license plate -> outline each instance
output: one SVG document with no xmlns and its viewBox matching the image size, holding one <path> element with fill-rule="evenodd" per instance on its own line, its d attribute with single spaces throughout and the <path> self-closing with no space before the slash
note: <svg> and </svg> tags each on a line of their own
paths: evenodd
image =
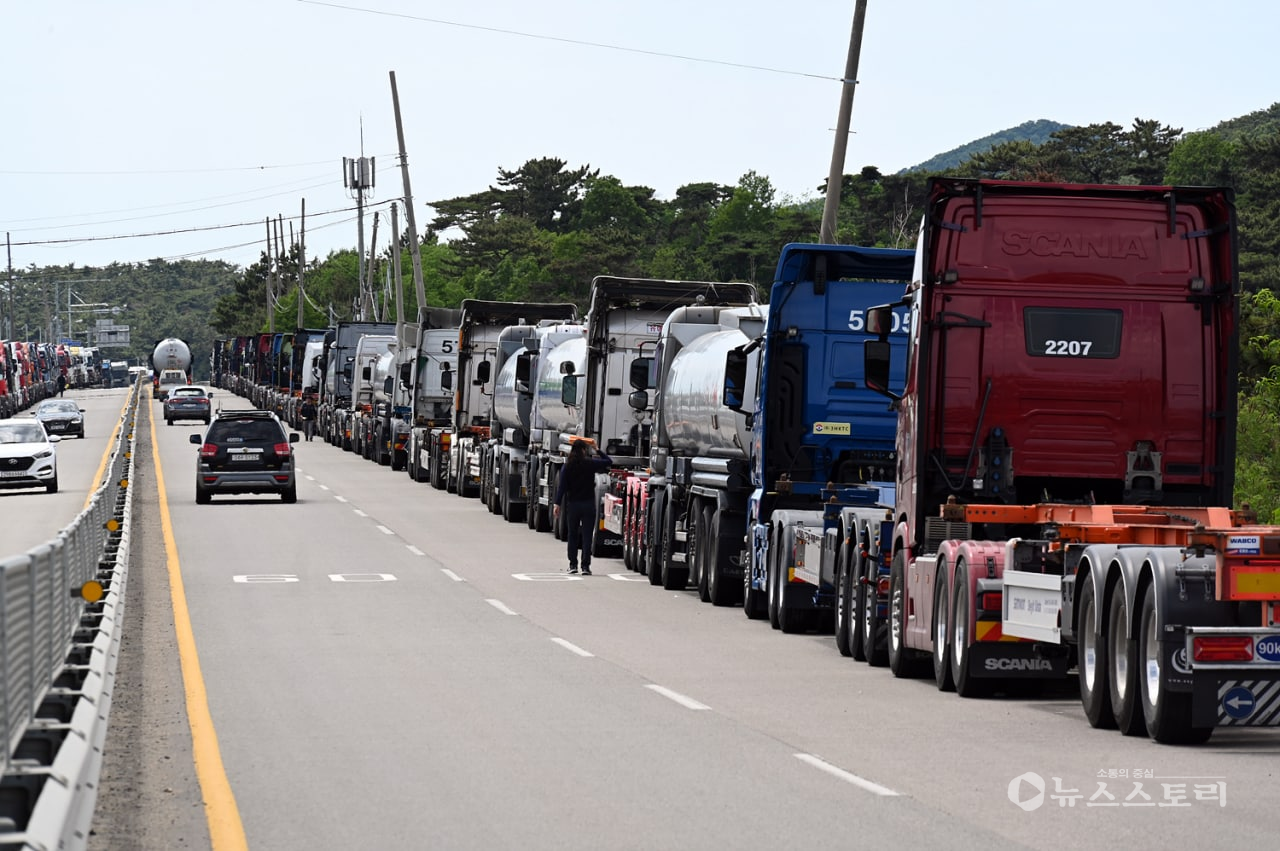
<svg viewBox="0 0 1280 851">
<path fill-rule="evenodd" d="M 258 460 L 258 456 L 252 455 L 237 454 L 229 456 L 229 460 L 232 462 L 252 462 Z"/>
<path fill-rule="evenodd" d="M 28 475 L 27 471 L 0 471 L 0 478 L 15 478 L 24 477 Z"/>
</svg>

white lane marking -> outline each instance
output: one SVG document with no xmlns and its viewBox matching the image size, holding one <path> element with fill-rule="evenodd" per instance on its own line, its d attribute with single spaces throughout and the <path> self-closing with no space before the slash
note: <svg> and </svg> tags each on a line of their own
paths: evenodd
<svg viewBox="0 0 1280 851">
<path fill-rule="evenodd" d="M 304 477 L 309 481 L 315 481 L 314 477 L 308 474 L 304 474 Z"/>
<path fill-rule="evenodd" d="M 337 582 L 360 583 L 365 582 L 382 582 L 397 581 L 397 579 L 393 574 L 373 573 L 368 574 L 329 574 L 330 581 Z"/>
<path fill-rule="evenodd" d="M 426 554 L 424 552 L 415 546 L 411 545 L 407 545 L 407 549 L 413 554 L 417 556 L 423 556 Z"/>
<path fill-rule="evenodd" d="M 709 710 L 710 707 L 684 695 L 656 684 L 647 684 L 645 687 L 691 710 Z"/>
<path fill-rule="evenodd" d="M 552 636 L 551 641 L 580 656 L 586 658 L 595 657 L 592 653 L 562 638 Z"/>
<path fill-rule="evenodd" d="M 375 527 L 384 534 L 389 536 L 395 534 L 392 529 L 380 524 Z"/>
<path fill-rule="evenodd" d="M 362 509 L 354 508 L 353 513 L 361 517 L 368 517 L 367 513 L 363 512 Z"/>
<path fill-rule="evenodd" d="M 324 490 L 330 490 L 329 486 L 320 483 L 319 487 Z"/>
<path fill-rule="evenodd" d="M 335 499 L 340 502 L 344 503 L 348 502 L 346 498 L 340 495 L 335 495 Z"/>
<path fill-rule="evenodd" d="M 796 753 L 796 758 L 837 778 L 877 795 L 887 797 L 900 795 L 895 791 L 873 782 L 831 764 L 814 755 L 806 753 Z"/>
<path fill-rule="evenodd" d="M 441 568 L 442 573 L 455 582 L 464 582 L 464 579 L 453 571 L 446 568 Z"/>
<path fill-rule="evenodd" d="M 612 573 L 606 575 L 611 579 L 620 581 L 637 582 L 648 582 L 647 576 L 638 576 L 631 574 Z"/>
<path fill-rule="evenodd" d="M 512 610 L 499 600 L 495 599 L 486 599 L 486 602 L 502 613 L 509 615 L 517 615 L 518 613 Z"/>
</svg>

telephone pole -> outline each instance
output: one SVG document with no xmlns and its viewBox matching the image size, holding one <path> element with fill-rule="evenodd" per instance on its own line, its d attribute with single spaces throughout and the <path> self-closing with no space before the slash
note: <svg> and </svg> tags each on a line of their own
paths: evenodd
<svg viewBox="0 0 1280 851">
<path fill-rule="evenodd" d="M 365 194 L 372 191 L 375 186 L 375 157 L 363 157 L 363 133 L 361 129 L 361 156 L 357 158 L 343 158 L 344 186 L 349 193 L 353 193 L 357 203 L 358 244 L 357 248 L 358 262 L 358 277 L 359 285 L 363 290 L 366 276 L 364 254 L 365 250 L 363 221 Z M 363 293 L 360 302 L 363 306 Z"/>
<path fill-rule="evenodd" d="M 842 90 L 832 156 L 828 178 L 819 240 L 825 244 L 836 244 L 836 222 L 840 202 L 845 161 L 863 32 L 867 0 L 857 0 Z"/>
<path fill-rule="evenodd" d="M 419 310 L 426 305 L 425 292 L 419 244 L 417 233 L 402 122 L 395 75 L 395 71 L 389 71 L 392 94 L 405 203 L 415 289 Z M 395 238 L 398 252 L 399 233 Z"/>
</svg>

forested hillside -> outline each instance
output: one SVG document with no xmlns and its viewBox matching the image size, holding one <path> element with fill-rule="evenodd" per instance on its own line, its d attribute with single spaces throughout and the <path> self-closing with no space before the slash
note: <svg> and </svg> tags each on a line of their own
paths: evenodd
<svg viewBox="0 0 1280 851">
<path fill-rule="evenodd" d="M 493 184 L 473 194 L 429 202 L 436 214 L 420 236 L 427 303 L 455 306 L 462 298 L 585 302 L 592 277 L 599 274 L 754 282 L 765 292 L 781 245 L 818 239 L 822 200 L 781 199 L 767 176 L 749 171 L 734 186 L 691 182 L 664 201 L 650 187 L 626 185 L 620 177 L 551 157 L 530 160 L 516 170 L 498 170 Z M 1023 180 L 1092 183 L 1226 185 L 1235 189 L 1239 213 L 1242 297 L 1241 412 L 1237 497 L 1259 508 L 1264 520 L 1280 521 L 1280 299 L 1280 105 L 1190 135 L 1152 119 L 1136 119 L 1128 129 L 1110 122 L 1073 128 L 1047 121 L 1030 122 L 968 145 L 907 171 L 887 176 L 872 164 L 844 175 L 838 242 L 910 248 L 914 242 L 925 185 L 932 174 Z M 243 271 L 217 263 L 186 261 L 89 269 L 47 268 L 24 271 L 18 290 L 31 295 L 17 326 L 47 327 L 48 305 L 38 279 L 83 278 L 75 291 L 87 301 L 117 300 L 120 286 L 88 281 L 102 277 L 125 283 L 130 309 L 119 319 L 133 326 L 134 356 L 144 355 L 154 340 L 171 334 L 186 338 L 201 352 L 213 337 L 265 331 L 268 277 L 281 282 L 275 305 L 275 329 L 297 325 L 297 250 L 276 262 L 266 256 Z M 353 315 L 362 299 L 354 251 L 306 260 L 304 326 L 317 328 Z M 390 319 L 394 298 L 380 284 L 365 288 L 366 312 Z M 408 234 L 401 234 L 407 315 L 416 315 L 416 301 L 409 275 Z M 382 282 L 390 250 L 375 257 L 367 281 Z"/>
</svg>

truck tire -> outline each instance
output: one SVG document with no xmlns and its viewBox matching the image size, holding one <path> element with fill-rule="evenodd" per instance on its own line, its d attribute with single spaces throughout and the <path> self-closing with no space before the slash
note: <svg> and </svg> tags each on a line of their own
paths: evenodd
<svg viewBox="0 0 1280 851">
<path fill-rule="evenodd" d="M 861 580 L 855 590 L 855 601 L 865 660 L 871 667 L 885 667 L 888 663 L 887 633 L 883 619 L 879 615 L 879 555 L 873 555 L 863 559 L 859 558 Z"/>
<path fill-rule="evenodd" d="M 733 559 L 740 551 L 740 542 L 743 536 L 738 532 L 736 519 L 709 506 L 710 514 L 708 548 L 709 554 L 709 563 L 707 567 L 709 574 L 708 585 L 710 600 L 713 606 L 732 606 L 743 602 L 739 594 L 740 586 L 726 576 Z"/>
<path fill-rule="evenodd" d="M 752 575 L 751 566 L 746 564 L 743 571 L 743 605 L 744 613 L 748 619 L 755 620 L 764 619 L 767 614 L 768 604 L 766 592 L 750 586 Z"/>
<path fill-rule="evenodd" d="M 966 564 L 962 562 L 957 565 L 948 636 L 950 667 L 955 690 L 961 697 L 974 698 L 989 694 L 992 681 L 971 676 L 969 669 L 969 635 L 973 617 Z"/>
<path fill-rule="evenodd" d="M 766 559 L 766 591 L 768 603 L 767 608 L 768 619 L 773 629 L 780 629 L 781 583 L 779 572 L 779 552 L 781 547 L 776 534 L 771 534 Z"/>
<path fill-rule="evenodd" d="M 851 544 L 847 542 L 841 545 L 838 556 L 836 580 L 836 602 L 835 643 L 840 654 L 846 657 L 855 656 L 855 648 L 860 643 L 861 633 L 856 627 L 857 618 L 854 612 L 854 591 L 855 581 L 852 576 L 852 566 L 850 556 Z"/>
<path fill-rule="evenodd" d="M 1079 638 L 1077 668 L 1081 702 L 1087 718 L 1092 727 L 1102 729 L 1115 729 L 1116 723 L 1111 710 L 1105 632 L 1097 628 L 1097 601 L 1091 574 L 1076 579 L 1082 589 L 1079 597 L 1077 631 Z"/>
<path fill-rule="evenodd" d="M 1162 744 L 1199 744 L 1208 740 L 1214 731 L 1213 727 L 1192 727 L 1192 694 L 1188 692 L 1172 692 L 1161 687 L 1161 677 L 1164 661 L 1159 641 L 1160 625 L 1156 610 L 1154 585 L 1148 584 L 1143 595 L 1141 604 L 1137 652 L 1141 672 L 1139 693 L 1144 723 L 1151 738 Z"/>
<path fill-rule="evenodd" d="M 710 602 L 709 577 L 709 556 L 707 544 L 709 537 L 710 518 L 708 513 L 709 509 L 705 505 L 699 510 L 695 502 L 690 508 L 694 533 L 694 539 L 691 545 L 687 547 L 691 561 L 691 575 L 697 578 L 696 584 L 700 601 L 705 603 Z"/>
<path fill-rule="evenodd" d="M 622 552 L 622 559 L 627 570 L 634 572 L 638 570 L 635 558 L 635 549 L 633 539 L 633 528 L 634 524 L 632 499 L 629 493 L 623 497 Z"/>
<path fill-rule="evenodd" d="M 661 586 L 662 564 L 665 551 L 665 528 L 661 522 L 654 522 L 661 520 L 665 499 L 665 491 L 657 491 L 650 498 L 647 508 L 646 533 L 650 538 L 645 554 L 645 571 L 651 585 Z"/>
<path fill-rule="evenodd" d="M 891 566 L 890 581 L 889 624 L 888 648 L 890 669 L 896 678 L 909 678 L 919 676 L 921 667 L 915 653 L 905 646 L 906 616 L 907 607 L 905 573 L 904 551 L 900 550 L 895 555 Z"/>
<path fill-rule="evenodd" d="M 932 658 L 935 683 L 940 691 L 954 691 L 956 687 L 951 666 L 950 643 L 951 634 L 950 625 L 950 603 L 945 566 L 936 572 L 933 608 L 933 633 L 934 637 Z"/>
<path fill-rule="evenodd" d="M 1118 728 L 1123 735 L 1130 736 L 1141 735 L 1146 732 L 1143 716 L 1138 707 L 1137 696 L 1139 685 L 1139 673 L 1137 661 L 1136 643 L 1125 635 L 1125 624 L 1128 612 L 1125 589 L 1122 584 L 1117 584 L 1112 594 L 1107 623 L 1107 638 L 1110 685 L 1109 689 L 1111 708 Z"/>
<path fill-rule="evenodd" d="M 688 585 L 689 575 L 689 570 L 688 566 L 679 567 L 671 560 L 673 539 L 673 534 L 675 527 L 674 506 L 668 498 L 665 505 L 663 531 L 665 545 L 662 559 L 661 580 L 662 587 L 666 590 L 682 590 Z"/>
</svg>

